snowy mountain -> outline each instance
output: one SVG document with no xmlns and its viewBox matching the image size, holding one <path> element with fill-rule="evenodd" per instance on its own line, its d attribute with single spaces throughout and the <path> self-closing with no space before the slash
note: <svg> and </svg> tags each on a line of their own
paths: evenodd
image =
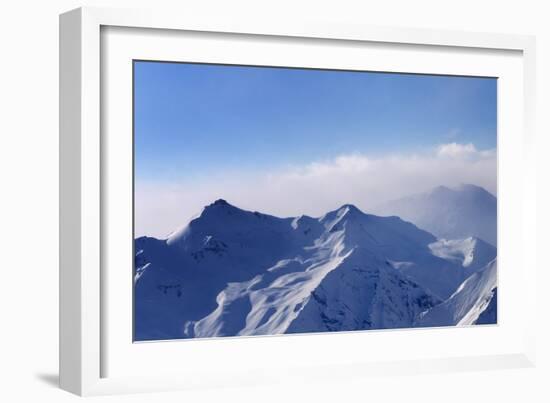
<svg viewBox="0 0 550 403">
<path fill-rule="evenodd" d="M 435 310 L 455 296 L 459 287 L 479 293 L 478 289 L 462 286 L 468 279 L 486 272 L 485 266 L 496 258 L 496 248 L 474 237 L 459 241 L 438 240 L 431 234 L 397 217 L 381 217 L 363 213 L 353 205 L 346 205 L 319 218 L 307 217 L 283 218 L 242 210 L 221 199 L 204 208 L 200 215 L 183 228 L 164 240 L 142 237 L 135 240 L 135 340 L 152 340 L 182 338 L 398 328 L 424 326 Z M 489 308 L 490 302 L 477 306 Z"/>
<path fill-rule="evenodd" d="M 466 279 L 458 288 L 452 296 L 442 303 L 420 314 L 415 326 L 431 326 L 472 325 L 478 323 L 496 323 L 497 287 L 497 262 L 496 258 L 483 268 Z"/>
<path fill-rule="evenodd" d="M 464 239 L 449 240 L 445 239 L 440 239 L 435 242 L 430 244 L 429 247 L 433 254 L 446 260 L 453 261 L 462 266 L 472 273 L 484 268 L 486 264 L 496 258 L 496 248 L 481 239 L 473 237 L 469 237 Z"/>
<path fill-rule="evenodd" d="M 456 239 L 471 237 L 480 238 L 494 246 L 497 246 L 497 198 L 481 187 L 466 184 L 455 188 L 450 188 L 443 186 L 436 187 L 432 191 L 388 202 L 374 209 L 373 212 L 380 215 L 396 215 L 432 233 L 439 238 Z"/>
</svg>

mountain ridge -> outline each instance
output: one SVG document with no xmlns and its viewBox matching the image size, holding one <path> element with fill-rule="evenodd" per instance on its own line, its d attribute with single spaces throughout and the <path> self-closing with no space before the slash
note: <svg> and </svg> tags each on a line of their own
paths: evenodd
<svg viewBox="0 0 550 403">
<path fill-rule="evenodd" d="M 462 249 L 454 244 L 439 244 L 435 236 L 396 216 L 384 217 L 364 213 L 354 205 L 346 204 L 318 218 L 303 216 L 283 218 L 239 209 L 221 198 L 209 205 L 186 226 L 163 240 L 143 236 L 135 240 L 135 340 L 142 340 L 270 334 L 411 327 L 420 313 L 430 310 L 450 297 L 459 285 L 471 274 L 458 253 L 476 253 L 477 242 L 465 242 Z M 432 251 L 435 243 L 440 257 Z M 492 257 L 490 251 L 482 260 Z"/>
</svg>

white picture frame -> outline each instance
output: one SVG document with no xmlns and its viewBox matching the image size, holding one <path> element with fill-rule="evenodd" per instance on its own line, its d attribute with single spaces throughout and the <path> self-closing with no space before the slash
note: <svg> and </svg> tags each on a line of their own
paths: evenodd
<svg viewBox="0 0 550 403">
<path fill-rule="evenodd" d="M 534 362 L 535 318 L 522 317 L 521 323 L 512 317 L 501 326 L 478 329 L 417 329 L 413 331 L 359 332 L 326 336 L 312 335 L 150 343 L 135 345 L 128 337 L 128 298 L 116 303 L 110 295 L 121 280 L 107 269 L 114 259 L 129 259 L 131 254 L 120 252 L 114 257 L 110 245 L 128 234 L 131 217 L 123 212 L 132 180 L 128 175 L 128 137 L 117 133 L 128 131 L 128 82 L 124 77 L 124 65 L 133 57 L 173 59 L 173 49 L 185 33 L 192 33 L 196 41 L 215 32 L 215 43 L 207 60 L 212 61 L 219 43 L 230 42 L 232 38 L 251 38 L 254 43 L 271 42 L 274 52 L 256 52 L 247 56 L 247 42 L 224 57 L 246 65 L 262 58 L 259 64 L 269 64 L 278 58 L 287 65 L 275 47 L 288 48 L 288 43 L 299 41 L 300 46 L 326 46 L 336 52 L 348 45 L 356 49 L 334 62 L 349 65 L 364 46 L 394 49 L 384 54 L 398 64 L 402 53 L 411 51 L 423 55 L 400 69 L 406 72 L 477 75 L 501 71 L 504 82 L 501 93 L 511 99 L 499 106 L 499 265 L 519 267 L 520 271 L 505 270 L 502 280 L 508 291 L 499 291 L 499 305 L 508 293 L 520 296 L 522 312 L 534 312 L 536 265 L 533 239 L 535 230 L 534 96 L 535 85 L 534 38 L 529 36 L 360 26 L 311 21 L 215 20 L 141 10 L 81 8 L 60 16 L 60 386 L 78 395 L 90 395 L 234 385 L 251 385 L 264 382 L 296 382 L 296 377 L 327 380 L 370 375 L 376 373 L 396 374 L 532 366 Z M 313 350 L 321 345 L 335 349 L 342 343 L 351 346 L 370 341 L 383 355 L 386 338 L 405 346 L 407 342 L 430 344 L 462 339 L 462 349 L 443 346 L 407 356 L 398 348 L 394 354 L 367 359 L 351 350 L 319 359 Z M 295 60 L 298 65 L 325 63 L 312 52 L 310 59 Z M 202 56 L 190 39 L 186 49 L 195 49 L 190 57 L 193 61 Z M 292 360 L 277 360 L 288 347 L 294 351 Z M 241 355 L 230 365 L 220 364 L 226 361 L 237 348 Z M 368 65 L 373 69 L 391 70 L 391 64 Z M 112 165 L 113 156 L 120 157 L 121 170 Z M 185 365 L 170 357 L 186 356 Z M 501 248 L 511 243 L 522 245 L 515 248 Z M 492 339 L 495 348 L 485 350 Z M 120 249 L 128 248 L 130 237 Z M 263 363 L 257 357 L 268 354 Z"/>
</svg>

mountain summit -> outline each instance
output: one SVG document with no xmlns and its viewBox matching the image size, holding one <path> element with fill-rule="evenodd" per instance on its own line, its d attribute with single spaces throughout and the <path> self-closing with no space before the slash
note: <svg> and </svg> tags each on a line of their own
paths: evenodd
<svg viewBox="0 0 550 403">
<path fill-rule="evenodd" d="M 284 218 L 243 210 L 220 199 L 204 208 L 201 214 L 167 239 L 142 237 L 135 240 L 135 340 L 152 340 L 183 338 L 399 328 L 425 325 L 430 317 L 439 318 L 441 314 L 427 315 L 429 311 L 451 298 L 460 285 L 496 257 L 496 249 L 474 238 L 453 242 L 441 241 L 429 233 L 397 217 L 382 217 L 364 213 L 353 205 L 345 205 L 318 218 L 305 216 Z M 451 301 L 445 309 L 447 321 L 460 317 L 470 305 L 462 304 L 459 314 L 450 311 L 458 303 Z M 468 313 L 475 319 L 482 314 L 479 303 L 474 313 Z"/>
<path fill-rule="evenodd" d="M 374 209 L 375 214 L 386 215 L 396 215 L 432 233 L 440 238 L 453 239 L 472 237 L 480 238 L 494 246 L 497 246 L 497 201 L 496 197 L 481 187 L 469 184 L 463 184 L 455 188 L 439 186 L 428 192 L 419 194 L 388 202 Z"/>
</svg>

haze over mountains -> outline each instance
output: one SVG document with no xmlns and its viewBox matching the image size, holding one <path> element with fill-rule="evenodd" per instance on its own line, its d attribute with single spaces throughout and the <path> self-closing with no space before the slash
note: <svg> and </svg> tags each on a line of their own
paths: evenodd
<svg viewBox="0 0 550 403">
<path fill-rule="evenodd" d="M 456 188 L 441 186 L 435 188 L 429 192 L 411 196 L 388 202 L 373 209 L 373 213 L 381 215 L 396 215 L 405 220 L 409 221 L 441 238 L 455 239 L 473 236 L 480 238 L 493 245 L 497 246 L 497 201 L 496 197 L 481 187 L 469 184 L 464 184 Z"/>
<path fill-rule="evenodd" d="M 496 323 L 496 249 L 487 238 L 491 231 L 482 233 L 488 242 L 473 236 L 490 225 L 472 226 L 469 232 L 461 224 L 439 226 L 438 233 L 462 233 L 461 239 L 437 237 L 416 222 L 412 223 L 395 216 L 383 217 L 364 213 L 352 205 L 345 205 L 318 218 L 305 216 L 281 218 L 240 209 L 223 200 L 218 200 L 208 206 L 186 226 L 166 239 L 142 237 L 135 240 L 135 340 L 143 340 L 378 329 Z M 436 214 L 464 215 L 470 220 L 477 211 L 481 222 L 490 211 L 491 200 L 480 190 L 466 186 L 457 192 L 466 194 L 457 195 L 438 188 L 427 196 L 411 199 L 418 204 L 425 201 Z M 495 198 L 495 238 L 496 242 L 496 202 Z M 477 202 L 486 204 L 476 209 Z M 459 221 L 447 220 L 447 224 Z"/>
</svg>

